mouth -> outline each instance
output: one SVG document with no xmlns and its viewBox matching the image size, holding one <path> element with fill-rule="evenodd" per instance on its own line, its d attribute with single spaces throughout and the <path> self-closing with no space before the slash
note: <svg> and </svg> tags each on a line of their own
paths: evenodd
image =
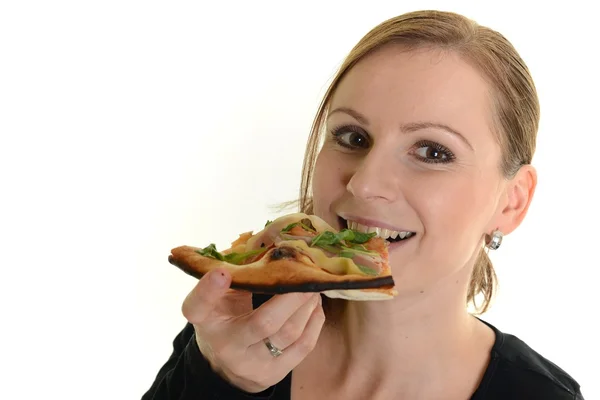
<svg viewBox="0 0 600 400">
<path fill-rule="evenodd" d="M 349 229 L 364 233 L 371 233 L 375 232 L 377 237 L 379 237 L 385 240 L 391 244 L 405 241 L 417 235 L 416 232 L 401 230 L 393 230 L 376 226 L 371 226 L 352 220 L 347 220 L 339 216 L 338 219 L 341 229 Z"/>
</svg>

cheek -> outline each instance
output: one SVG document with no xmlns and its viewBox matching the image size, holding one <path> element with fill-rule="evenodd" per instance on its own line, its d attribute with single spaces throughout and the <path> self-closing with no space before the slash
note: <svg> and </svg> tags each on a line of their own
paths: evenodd
<svg viewBox="0 0 600 400">
<path fill-rule="evenodd" d="M 493 191 L 490 181 L 480 178 L 476 179 L 472 176 L 445 176 L 441 175 L 419 181 L 418 198 L 413 199 L 415 206 L 419 213 L 427 234 L 439 238 L 443 236 L 445 242 L 451 242 L 455 245 L 461 244 L 467 246 L 476 245 L 477 240 L 482 236 L 485 225 L 492 215 L 494 207 L 494 201 L 490 195 Z"/>
<path fill-rule="evenodd" d="M 441 173 L 421 179 L 405 193 L 412 193 L 408 200 L 416 211 L 424 229 L 424 235 L 418 246 L 418 250 L 416 256 L 419 261 L 416 273 L 421 279 L 435 281 L 441 277 L 458 270 L 468 263 L 480 246 L 482 236 L 493 205 L 490 201 L 490 184 L 478 179 L 460 174 Z M 425 265 L 429 267 L 423 269 Z"/>
</svg>

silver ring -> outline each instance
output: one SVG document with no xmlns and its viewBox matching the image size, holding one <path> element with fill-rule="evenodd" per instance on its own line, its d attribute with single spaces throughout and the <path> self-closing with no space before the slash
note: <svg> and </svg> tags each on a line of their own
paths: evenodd
<svg viewBox="0 0 600 400">
<path fill-rule="evenodd" d="M 273 357 L 278 357 L 283 354 L 283 351 L 274 346 L 269 339 L 270 338 L 265 338 L 263 341 Z"/>
</svg>

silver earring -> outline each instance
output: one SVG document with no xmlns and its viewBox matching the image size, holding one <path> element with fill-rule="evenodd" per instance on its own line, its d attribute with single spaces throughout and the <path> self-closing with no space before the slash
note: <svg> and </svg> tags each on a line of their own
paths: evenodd
<svg viewBox="0 0 600 400">
<path fill-rule="evenodd" d="M 489 239 L 486 244 L 487 247 L 493 250 L 497 250 L 500 246 L 502 242 L 503 236 L 502 232 L 498 231 L 500 230 L 495 230 L 489 238 Z"/>
</svg>

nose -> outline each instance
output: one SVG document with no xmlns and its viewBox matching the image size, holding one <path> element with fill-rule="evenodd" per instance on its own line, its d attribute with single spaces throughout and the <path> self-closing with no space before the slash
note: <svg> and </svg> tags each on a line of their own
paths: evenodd
<svg viewBox="0 0 600 400">
<path fill-rule="evenodd" d="M 390 169 L 393 163 L 388 160 L 385 154 L 371 150 L 358 164 L 356 169 L 353 173 L 348 182 L 346 188 L 354 197 L 366 201 L 379 199 L 389 201 L 394 201 L 398 197 L 399 188 L 397 182 L 395 182 L 395 174 Z"/>
</svg>

